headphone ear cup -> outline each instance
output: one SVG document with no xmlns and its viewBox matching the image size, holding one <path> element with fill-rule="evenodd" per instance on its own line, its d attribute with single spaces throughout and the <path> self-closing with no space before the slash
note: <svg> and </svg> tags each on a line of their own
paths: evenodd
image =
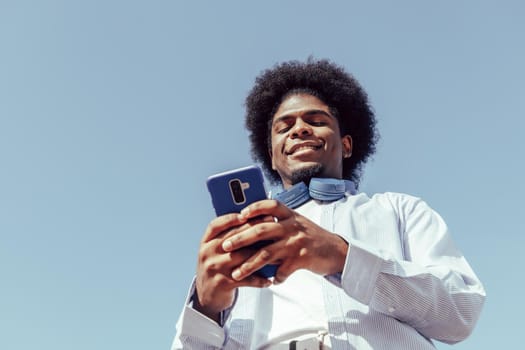
<svg viewBox="0 0 525 350">
<path fill-rule="evenodd" d="M 312 178 L 310 182 L 309 191 L 312 198 L 323 201 L 332 201 L 337 200 L 341 198 L 345 195 L 346 187 L 345 181 L 341 179 L 325 178 Z"/>
<path fill-rule="evenodd" d="M 296 184 L 290 188 L 274 196 L 274 200 L 275 199 L 284 204 L 288 207 L 293 209 L 301 205 L 309 200 L 310 198 L 308 187 L 302 182 Z"/>
<path fill-rule="evenodd" d="M 312 178 L 310 181 L 310 186 L 308 187 L 302 182 L 296 184 L 290 188 L 273 196 L 274 199 L 284 204 L 288 207 L 292 209 L 296 208 L 303 204 L 312 198 L 323 201 L 331 201 L 340 199 L 345 195 L 346 187 L 345 181 L 341 179 L 325 178 Z"/>
</svg>

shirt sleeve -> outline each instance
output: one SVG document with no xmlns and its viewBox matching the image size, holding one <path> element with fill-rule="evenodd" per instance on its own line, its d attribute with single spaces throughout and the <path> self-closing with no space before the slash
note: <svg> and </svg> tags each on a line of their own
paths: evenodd
<svg viewBox="0 0 525 350">
<path fill-rule="evenodd" d="M 231 307 L 221 313 L 220 325 L 213 320 L 204 315 L 193 308 L 193 296 L 195 292 L 195 278 L 190 288 L 188 295 L 186 299 L 186 303 L 180 316 L 176 326 L 176 334 L 172 344 L 171 350 L 185 349 L 192 350 L 202 350 L 221 349 L 225 343 L 226 337 L 226 332 L 223 327 L 231 311 Z M 238 297 L 236 292 L 235 300 Z"/>
<path fill-rule="evenodd" d="M 472 331 L 481 311 L 485 296 L 483 287 L 465 259 L 452 241 L 446 225 L 440 216 L 421 200 L 410 196 L 402 197 L 393 196 L 390 200 L 399 216 L 399 236 L 402 241 L 405 256 L 401 260 L 387 251 L 378 249 L 367 243 L 348 238 L 349 249 L 341 279 L 341 286 L 348 295 L 375 310 L 388 315 L 410 325 L 426 337 L 449 343 L 454 343 L 465 339 Z"/>
</svg>

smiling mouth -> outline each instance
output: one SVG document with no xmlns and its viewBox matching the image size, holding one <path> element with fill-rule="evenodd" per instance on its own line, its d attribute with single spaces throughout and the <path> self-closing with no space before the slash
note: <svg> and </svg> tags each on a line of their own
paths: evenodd
<svg viewBox="0 0 525 350">
<path fill-rule="evenodd" d="M 302 144 L 298 145 L 295 145 L 291 147 L 288 151 L 285 151 L 286 156 L 287 155 L 291 155 L 302 151 L 311 150 L 318 150 L 322 148 L 323 146 L 323 144 L 316 145 L 310 144 Z"/>
</svg>

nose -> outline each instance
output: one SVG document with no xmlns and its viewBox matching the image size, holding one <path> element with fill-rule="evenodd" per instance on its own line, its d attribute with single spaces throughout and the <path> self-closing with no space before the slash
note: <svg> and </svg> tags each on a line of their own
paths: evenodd
<svg viewBox="0 0 525 350">
<path fill-rule="evenodd" d="M 298 138 L 306 136 L 310 136 L 312 133 L 312 129 L 310 125 L 302 120 L 298 118 L 295 123 L 291 131 L 291 138 Z"/>
</svg>

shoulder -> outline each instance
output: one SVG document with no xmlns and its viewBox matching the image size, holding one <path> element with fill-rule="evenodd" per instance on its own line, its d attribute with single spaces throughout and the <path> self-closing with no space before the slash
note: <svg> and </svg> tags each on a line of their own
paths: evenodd
<svg viewBox="0 0 525 350">
<path fill-rule="evenodd" d="M 365 193 L 360 193 L 356 195 L 361 197 L 366 201 L 370 201 L 370 202 L 384 206 L 388 206 L 396 208 L 405 208 L 417 205 L 418 203 L 423 202 L 421 198 L 411 195 L 403 193 L 395 192 L 386 192 L 382 193 L 377 193 L 370 196 Z"/>
<path fill-rule="evenodd" d="M 360 206 L 363 205 L 368 207 L 372 207 L 377 209 L 381 208 L 395 213 L 399 216 L 404 217 L 423 212 L 433 212 L 432 208 L 422 199 L 419 197 L 404 193 L 394 192 L 386 192 L 382 193 L 377 193 L 370 196 L 365 193 L 356 194 L 356 199 Z"/>
</svg>

